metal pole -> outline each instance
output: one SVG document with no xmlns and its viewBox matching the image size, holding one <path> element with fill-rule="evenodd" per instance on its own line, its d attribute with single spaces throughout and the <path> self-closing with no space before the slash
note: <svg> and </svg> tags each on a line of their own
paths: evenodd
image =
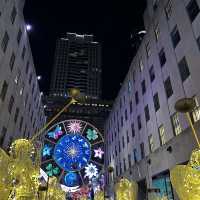
<svg viewBox="0 0 200 200">
<path fill-rule="evenodd" d="M 78 102 L 73 98 L 72 98 L 69 103 L 66 104 L 63 109 L 58 112 L 47 124 L 45 124 L 43 128 L 41 128 L 36 134 L 35 133 L 31 139 L 31 143 L 32 142 L 43 133 L 48 126 L 62 114 L 70 105 L 76 102 Z"/>
<path fill-rule="evenodd" d="M 200 149 L 200 143 L 198 137 L 198 136 L 194 127 L 189 113 L 187 111 L 186 115 L 187 119 L 192 130 L 192 132 L 194 136 L 198 146 Z"/>
</svg>

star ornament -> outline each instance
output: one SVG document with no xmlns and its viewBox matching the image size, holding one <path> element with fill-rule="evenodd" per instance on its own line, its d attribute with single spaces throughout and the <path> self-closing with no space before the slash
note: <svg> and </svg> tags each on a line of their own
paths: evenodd
<svg viewBox="0 0 200 200">
<path fill-rule="evenodd" d="M 95 154 L 94 157 L 102 159 L 102 157 L 104 153 L 105 152 L 101 150 L 103 149 L 99 148 L 94 150 Z"/>
<path fill-rule="evenodd" d="M 91 163 L 89 164 L 85 167 L 85 176 L 89 178 L 90 179 L 94 178 L 92 177 L 97 177 L 98 173 L 98 170 L 96 166 Z"/>
<path fill-rule="evenodd" d="M 77 121 L 73 121 L 72 123 L 71 121 L 67 127 L 67 128 L 70 133 L 76 133 L 80 132 L 82 128 L 81 123 Z"/>
</svg>

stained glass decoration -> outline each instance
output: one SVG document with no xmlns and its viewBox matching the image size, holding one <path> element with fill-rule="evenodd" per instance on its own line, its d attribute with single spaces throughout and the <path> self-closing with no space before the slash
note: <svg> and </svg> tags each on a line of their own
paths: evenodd
<svg viewBox="0 0 200 200">
<path fill-rule="evenodd" d="M 104 141 L 102 136 L 98 129 L 89 123 L 79 120 L 66 120 L 56 124 L 50 128 L 45 136 L 43 148 L 42 153 L 42 164 L 41 168 L 46 172 L 49 177 L 56 176 L 60 182 L 61 186 L 63 185 L 67 188 L 73 188 L 77 187 L 81 189 L 82 187 L 91 183 L 92 179 L 99 177 L 101 175 L 103 166 L 103 153 Z"/>
</svg>

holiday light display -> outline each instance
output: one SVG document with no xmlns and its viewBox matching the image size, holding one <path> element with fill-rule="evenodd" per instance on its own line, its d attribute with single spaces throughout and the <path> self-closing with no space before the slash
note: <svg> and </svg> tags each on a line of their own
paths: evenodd
<svg viewBox="0 0 200 200">
<path fill-rule="evenodd" d="M 47 173 L 49 177 L 56 176 L 60 180 L 60 184 L 65 186 L 69 191 L 75 187 L 82 188 L 83 185 L 87 185 L 91 182 L 93 178 L 97 178 L 102 170 L 103 166 L 103 160 L 104 154 L 103 150 L 104 144 L 103 138 L 99 131 L 92 125 L 84 121 L 78 120 L 72 119 L 74 120 L 68 120 L 62 121 L 56 124 L 50 128 L 45 136 L 44 141 L 44 145 L 42 151 L 42 157 L 41 168 Z M 55 134 L 59 131 L 59 132 L 63 134 Z"/>
<path fill-rule="evenodd" d="M 116 194 L 116 199 L 119 200 L 136 200 L 137 198 L 138 187 L 137 183 L 133 182 L 134 181 L 130 181 L 127 179 L 123 178 L 116 184 L 115 188 Z"/>
</svg>

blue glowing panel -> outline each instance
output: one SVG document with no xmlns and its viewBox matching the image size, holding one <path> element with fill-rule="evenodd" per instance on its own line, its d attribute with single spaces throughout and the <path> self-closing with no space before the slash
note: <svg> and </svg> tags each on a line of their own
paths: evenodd
<svg viewBox="0 0 200 200">
<path fill-rule="evenodd" d="M 66 174 L 64 178 L 65 185 L 68 187 L 75 187 L 80 185 L 81 179 L 79 174 L 74 172 L 70 172 Z"/>
<path fill-rule="evenodd" d="M 53 156 L 55 161 L 60 167 L 66 171 L 78 171 L 85 167 L 88 163 L 91 157 L 91 149 L 88 140 L 79 134 L 70 134 L 63 136 L 57 143 L 54 149 L 54 154 Z"/>
</svg>

